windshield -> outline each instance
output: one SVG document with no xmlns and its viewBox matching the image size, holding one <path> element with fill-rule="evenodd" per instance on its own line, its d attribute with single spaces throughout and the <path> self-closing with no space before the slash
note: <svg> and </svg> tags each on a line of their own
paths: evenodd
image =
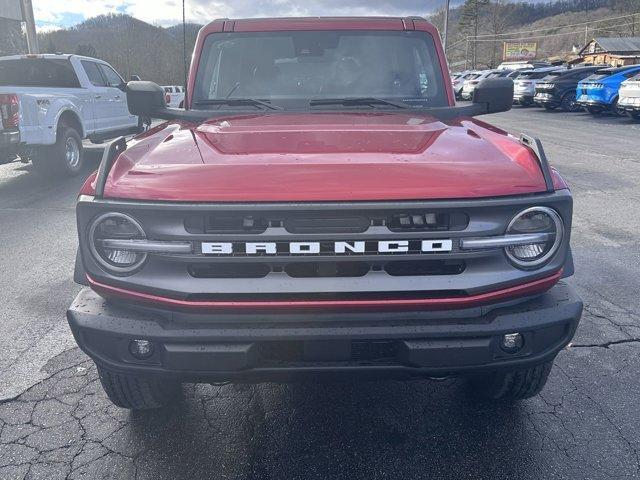
<svg viewBox="0 0 640 480">
<path fill-rule="evenodd" d="M 192 108 L 219 108 L 220 102 L 229 99 L 259 99 L 284 108 L 307 107 L 312 100 L 365 98 L 390 99 L 420 106 L 439 107 L 448 105 L 442 74 L 433 39 L 424 32 L 367 31 L 314 31 L 221 33 L 209 35 L 205 41 L 194 89 Z M 380 102 L 367 108 L 389 108 L 390 104 Z M 255 108 L 256 103 L 247 103 L 243 105 Z"/>
</svg>

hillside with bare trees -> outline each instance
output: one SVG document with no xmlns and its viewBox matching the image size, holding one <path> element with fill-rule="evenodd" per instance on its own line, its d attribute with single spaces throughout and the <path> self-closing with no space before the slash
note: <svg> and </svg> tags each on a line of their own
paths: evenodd
<svg viewBox="0 0 640 480">
<path fill-rule="evenodd" d="M 640 35 L 640 0 L 564 0 L 538 3 L 502 0 L 465 0 L 451 9 L 449 28 L 448 57 L 453 69 L 468 67 L 482 68 L 495 66 L 502 61 L 503 40 L 535 40 L 539 43 L 538 58 L 569 59 L 575 46 L 584 45 L 585 40 L 597 36 L 629 36 Z M 183 54 L 183 26 L 179 25 L 167 28 L 152 25 L 124 14 L 94 17 L 74 27 L 38 34 L 41 50 L 48 53 L 60 52 L 81 54 L 98 57 L 109 62 L 127 78 L 134 74 L 162 84 L 183 84 L 184 63 L 189 61 L 200 24 L 186 24 L 186 55 Z M 0 19 L 0 55 L 25 52 L 26 46 L 21 29 L 16 22 Z M 428 17 L 442 32 L 444 21 L 443 11 L 438 11 Z"/>
</svg>

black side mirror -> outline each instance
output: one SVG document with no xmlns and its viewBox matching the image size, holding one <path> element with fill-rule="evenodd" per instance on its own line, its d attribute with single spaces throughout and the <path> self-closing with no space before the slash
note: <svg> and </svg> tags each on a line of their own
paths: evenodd
<svg viewBox="0 0 640 480">
<path fill-rule="evenodd" d="M 510 110 L 513 103 L 514 83 L 512 79 L 508 78 L 492 78 L 481 81 L 475 88 L 473 96 L 473 104 L 480 105 L 482 109 L 483 114 L 503 112 Z"/>
<path fill-rule="evenodd" d="M 153 82 L 147 81 L 131 81 L 126 86 L 126 92 L 128 108 L 131 114 L 143 117 L 159 118 L 163 118 L 163 113 L 166 109 L 165 94 L 162 87 Z"/>
<path fill-rule="evenodd" d="M 131 75 L 130 80 L 131 81 L 141 81 L 141 80 L 140 76 L 136 75 Z"/>
</svg>

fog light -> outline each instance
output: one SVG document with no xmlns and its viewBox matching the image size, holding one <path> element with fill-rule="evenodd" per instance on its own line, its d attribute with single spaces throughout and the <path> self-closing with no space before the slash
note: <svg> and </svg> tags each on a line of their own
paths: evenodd
<svg viewBox="0 0 640 480">
<path fill-rule="evenodd" d="M 503 335 L 500 344 L 502 350 L 508 353 L 515 353 L 522 349 L 524 343 L 524 339 L 520 333 L 511 333 Z"/>
<path fill-rule="evenodd" d="M 153 354 L 154 350 L 153 344 L 150 341 L 141 339 L 135 339 L 130 342 L 129 346 L 129 350 L 132 356 L 138 359 L 144 359 L 148 358 Z"/>
</svg>

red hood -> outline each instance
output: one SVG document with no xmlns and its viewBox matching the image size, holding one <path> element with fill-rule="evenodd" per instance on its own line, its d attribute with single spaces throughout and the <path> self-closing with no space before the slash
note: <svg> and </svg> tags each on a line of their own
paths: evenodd
<svg viewBox="0 0 640 480">
<path fill-rule="evenodd" d="M 545 191 L 545 183 L 536 158 L 531 151 L 503 132 L 478 121 L 468 119 L 448 125 L 427 117 L 402 113 L 281 114 L 238 116 L 212 120 L 201 125 L 166 123 L 139 137 L 116 161 L 105 187 L 105 197 L 147 200 L 232 202 L 267 201 L 327 201 L 439 199 L 504 196 Z"/>
</svg>

